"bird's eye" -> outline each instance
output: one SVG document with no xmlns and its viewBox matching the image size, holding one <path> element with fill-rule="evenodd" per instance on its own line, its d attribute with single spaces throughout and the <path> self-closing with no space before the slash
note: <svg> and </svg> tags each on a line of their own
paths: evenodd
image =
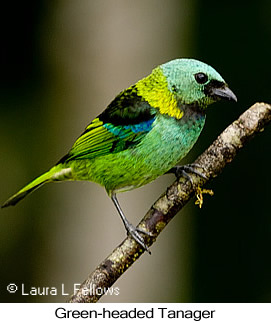
<svg viewBox="0 0 271 323">
<path fill-rule="evenodd" d="M 208 76 L 204 73 L 200 72 L 198 73 L 197 73 L 194 75 L 195 79 L 197 82 L 197 83 L 201 84 L 205 84 L 208 80 Z"/>
</svg>

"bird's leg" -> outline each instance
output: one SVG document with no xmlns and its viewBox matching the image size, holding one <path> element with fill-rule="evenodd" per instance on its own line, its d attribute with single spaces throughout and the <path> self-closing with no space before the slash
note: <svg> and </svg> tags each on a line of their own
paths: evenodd
<svg viewBox="0 0 271 323">
<path fill-rule="evenodd" d="M 135 241 L 139 244 L 140 244 L 142 248 L 148 252 L 150 254 L 151 254 L 150 250 L 149 250 L 144 241 L 144 240 L 139 233 L 139 232 L 147 235 L 151 235 L 151 233 L 149 233 L 139 228 L 137 228 L 130 223 L 125 216 L 123 212 L 117 199 L 116 194 L 113 194 L 111 198 L 122 220 L 126 229 L 128 234 L 130 234 Z"/>
</svg>

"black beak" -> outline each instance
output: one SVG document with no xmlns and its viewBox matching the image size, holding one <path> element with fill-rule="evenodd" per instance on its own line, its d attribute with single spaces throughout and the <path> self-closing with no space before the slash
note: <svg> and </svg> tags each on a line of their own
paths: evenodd
<svg viewBox="0 0 271 323">
<path fill-rule="evenodd" d="M 207 84 L 205 88 L 205 92 L 208 96 L 212 97 L 217 100 L 218 99 L 225 99 L 237 102 L 237 98 L 236 96 L 230 89 L 227 85 L 221 82 L 209 82 L 209 84 Z"/>
</svg>

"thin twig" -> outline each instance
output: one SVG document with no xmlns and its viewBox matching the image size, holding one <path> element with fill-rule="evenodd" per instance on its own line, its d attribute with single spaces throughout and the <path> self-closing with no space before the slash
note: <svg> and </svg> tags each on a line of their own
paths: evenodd
<svg viewBox="0 0 271 323">
<path fill-rule="evenodd" d="M 256 103 L 246 111 L 234 122 L 223 131 L 220 135 L 204 153 L 199 156 L 195 163 L 202 168 L 201 172 L 206 176 L 207 179 L 191 174 L 194 185 L 188 180 L 184 178 L 175 181 L 167 190 L 153 205 L 139 224 L 139 227 L 151 233 L 153 236 L 145 236 L 145 241 L 148 246 L 152 245 L 157 237 L 172 218 L 176 215 L 195 193 L 199 187 L 218 175 L 227 164 L 231 162 L 238 152 L 253 136 L 262 131 L 267 124 L 271 122 L 271 105 L 263 103 Z M 85 280 L 76 294 L 71 296 L 69 302 L 96 302 L 106 291 L 140 256 L 144 252 L 140 246 L 131 238 L 127 237 Z"/>
</svg>

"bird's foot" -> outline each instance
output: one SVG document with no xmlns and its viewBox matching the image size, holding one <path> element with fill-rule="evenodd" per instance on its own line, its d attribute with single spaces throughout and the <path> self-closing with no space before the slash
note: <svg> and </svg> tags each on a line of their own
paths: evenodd
<svg viewBox="0 0 271 323">
<path fill-rule="evenodd" d="M 144 240 L 140 234 L 141 233 L 149 236 L 153 236 L 152 235 L 151 233 L 139 228 L 137 228 L 130 223 L 128 221 L 125 225 L 127 232 L 142 248 L 150 254 L 151 254 L 150 250 L 149 249 L 145 243 Z"/>
<path fill-rule="evenodd" d="M 177 178 L 179 178 L 182 176 L 188 179 L 191 184 L 196 192 L 196 200 L 195 204 L 199 206 L 199 208 L 201 208 L 203 204 L 203 194 L 208 194 L 212 196 L 214 195 L 214 191 L 207 189 L 202 189 L 199 185 L 197 186 L 194 184 L 193 179 L 189 174 L 190 173 L 194 174 L 203 178 L 203 179 L 207 179 L 206 175 L 202 173 L 198 170 L 199 168 L 203 170 L 205 169 L 201 166 L 197 164 L 187 164 L 189 165 L 176 166 L 169 170 L 168 173 L 174 173 Z"/>
<path fill-rule="evenodd" d="M 134 227 L 127 219 L 124 214 L 117 199 L 116 194 L 112 194 L 112 196 L 111 198 L 122 220 L 127 232 L 142 248 L 150 254 L 152 254 L 151 253 L 144 241 L 144 240 L 140 234 L 141 233 L 142 233 L 149 236 L 153 236 L 152 233 L 148 232 L 147 232 L 144 230 L 143 229 Z"/>
<path fill-rule="evenodd" d="M 194 186 L 193 180 L 189 173 L 191 173 L 201 177 L 205 179 L 207 179 L 208 178 L 204 174 L 197 170 L 197 168 L 204 169 L 203 167 L 197 164 L 189 164 L 185 165 L 179 165 L 175 166 L 168 171 L 167 173 L 174 173 L 177 178 L 179 178 L 182 176 L 183 176 L 188 179 L 193 186 Z"/>
<path fill-rule="evenodd" d="M 214 192 L 212 190 L 208 189 L 202 189 L 199 185 L 196 189 L 196 195 L 197 201 L 196 199 L 195 205 L 198 205 L 200 209 L 201 208 L 203 204 L 203 194 L 208 194 L 212 196 L 214 195 Z"/>
</svg>

